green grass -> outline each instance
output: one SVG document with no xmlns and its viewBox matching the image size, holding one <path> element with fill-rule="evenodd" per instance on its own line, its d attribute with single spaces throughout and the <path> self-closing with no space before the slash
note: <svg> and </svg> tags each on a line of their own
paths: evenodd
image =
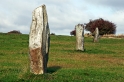
<svg viewBox="0 0 124 82">
<path fill-rule="evenodd" d="M 87 39 L 85 36 L 85 50 L 84 52 L 78 51 L 75 50 L 75 37 L 73 36 L 51 36 L 50 49 L 48 65 L 47 73 L 42 75 L 35 75 L 30 73 L 29 63 L 28 44 L 28 35 L 24 35 L 4 34 L 0 34 L 0 82 L 124 82 L 124 39 L 115 39 L 101 38 L 99 42 L 100 43 L 94 43 L 92 42 L 92 38 L 87 37 Z"/>
</svg>

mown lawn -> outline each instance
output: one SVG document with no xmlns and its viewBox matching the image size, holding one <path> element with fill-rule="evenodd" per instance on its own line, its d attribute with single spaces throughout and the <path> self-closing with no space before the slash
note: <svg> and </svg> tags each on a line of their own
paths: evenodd
<svg viewBox="0 0 124 82">
<path fill-rule="evenodd" d="M 35 75 L 30 73 L 29 69 L 29 63 L 28 44 L 28 35 L 24 35 L 6 34 L 0 34 L 0 82 L 124 82 L 124 39 L 115 39 L 101 38 L 99 42 L 100 43 L 94 43 L 92 42 L 92 38 L 86 38 L 85 36 L 85 52 L 76 51 L 75 48 L 75 37 L 73 36 L 51 36 L 50 49 L 47 73 L 42 75 Z"/>
</svg>

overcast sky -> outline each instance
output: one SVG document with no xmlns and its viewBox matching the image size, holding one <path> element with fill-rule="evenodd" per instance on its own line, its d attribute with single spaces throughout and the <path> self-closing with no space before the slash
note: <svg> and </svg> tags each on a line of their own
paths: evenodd
<svg viewBox="0 0 124 82">
<path fill-rule="evenodd" d="M 70 31 L 74 30 L 75 26 L 76 25 L 80 23 L 81 24 L 88 23 L 90 19 L 94 20 L 95 19 L 102 18 L 106 20 L 110 21 L 116 24 L 117 28 L 116 34 L 124 34 L 124 0 L 1 0 L 0 5 L 0 32 L 4 32 L 5 33 L 13 30 L 17 30 L 24 34 L 29 34 L 31 22 L 32 20 L 32 11 L 37 7 L 43 5 L 41 4 L 45 4 L 46 6 L 48 17 L 49 26 L 51 34 L 52 33 L 54 33 L 58 35 L 69 35 L 70 33 Z"/>
</svg>

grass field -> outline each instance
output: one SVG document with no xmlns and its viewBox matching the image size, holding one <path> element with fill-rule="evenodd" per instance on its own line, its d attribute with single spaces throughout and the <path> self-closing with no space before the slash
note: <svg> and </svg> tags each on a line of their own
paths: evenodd
<svg viewBox="0 0 124 82">
<path fill-rule="evenodd" d="M 92 38 L 86 38 L 85 36 L 85 52 L 76 51 L 75 48 L 75 37 L 73 36 L 51 36 L 50 49 L 48 65 L 48 70 L 47 68 L 48 73 L 41 75 L 35 75 L 30 73 L 29 69 L 29 63 L 28 44 L 28 35 L 24 35 L 4 34 L 0 34 L 0 82 L 124 82 L 124 39 L 115 39 L 101 38 L 99 42 L 100 43 L 94 43 L 92 42 Z"/>
</svg>

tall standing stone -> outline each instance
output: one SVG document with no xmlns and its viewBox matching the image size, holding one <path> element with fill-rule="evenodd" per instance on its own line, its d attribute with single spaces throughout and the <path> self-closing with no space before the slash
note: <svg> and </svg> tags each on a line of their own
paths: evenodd
<svg viewBox="0 0 124 82">
<path fill-rule="evenodd" d="M 99 40 L 99 31 L 98 27 L 97 27 L 94 32 L 93 34 L 94 36 L 93 42 L 98 42 Z"/>
<path fill-rule="evenodd" d="M 81 24 L 77 24 L 79 25 L 76 25 L 75 29 L 76 27 L 76 50 L 79 50 L 84 51 L 84 26 Z"/>
<path fill-rule="evenodd" d="M 50 32 L 48 22 L 48 18 L 46 10 L 46 7 L 47 6 L 43 5 L 39 7 L 34 10 L 32 14 L 33 14 L 32 17 L 32 21 L 30 29 L 29 40 L 29 46 L 30 62 L 30 71 L 35 74 L 42 74 L 46 73 L 47 69 L 48 56 L 49 52 L 50 38 Z"/>
</svg>

